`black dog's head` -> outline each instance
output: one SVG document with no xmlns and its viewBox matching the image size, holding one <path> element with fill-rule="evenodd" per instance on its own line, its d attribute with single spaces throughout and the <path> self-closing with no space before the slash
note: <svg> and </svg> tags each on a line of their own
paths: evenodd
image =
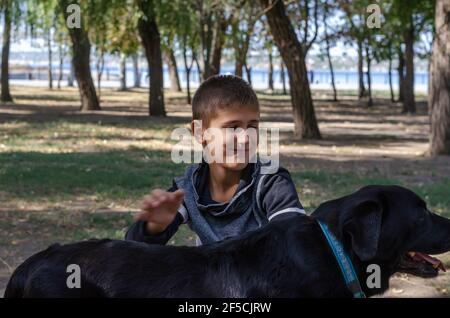
<svg viewBox="0 0 450 318">
<path fill-rule="evenodd" d="M 410 190 L 399 186 L 367 186 L 352 194 L 339 199 L 324 203 L 314 212 L 312 216 L 327 223 L 331 229 L 353 255 L 362 265 L 377 264 L 381 266 L 384 272 L 382 274 L 384 283 L 381 289 L 387 289 L 389 276 L 397 270 L 401 257 L 410 251 L 432 254 L 440 254 L 450 250 L 450 220 L 428 211 L 426 204 L 420 197 Z"/>
</svg>

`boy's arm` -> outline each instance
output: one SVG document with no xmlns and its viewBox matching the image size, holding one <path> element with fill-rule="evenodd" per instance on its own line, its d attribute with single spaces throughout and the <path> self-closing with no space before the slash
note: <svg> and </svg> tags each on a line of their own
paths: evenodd
<svg viewBox="0 0 450 318">
<path fill-rule="evenodd" d="M 305 214 L 305 210 L 299 200 L 295 185 L 288 171 L 284 168 L 280 167 L 277 173 L 263 176 L 264 178 L 261 183 L 259 202 L 258 202 L 265 213 L 269 221 L 295 214 Z"/>
<path fill-rule="evenodd" d="M 155 234 L 151 234 L 147 233 L 146 229 L 147 225 L 145 221 L 136 221 L 128 230 L 125 236 L 125 240 L 135 241 L 142 242 L 150 244 L 154 244 L 165 245 L 176 232 L 179 227 L 179 225 L 183 223 L 183 216 L 178 212 L 173 222 L 167 226 L 165 230 L 159 233 Z"/>
<path fill-rule="evenodd" d="M 154 234 L 148 233 L 148 227 L 146 221 L 139 220 L 132 224 L 128 230 L 125 236 L 125 240 L 130 240 L 148 243 L 149 244 L 158 244 L 163 245 L 167 243 L 170 239 L 176 232 L 180 224 L 186 223 L 187 219 L 187 214 L 183 204 L 182 203 L 172 222 L 162 231 L 158 233 Z M 178 189 L 175 182 L 172 187 L 167 190 L 167 192 L 174 192 Z"/>
</svg>

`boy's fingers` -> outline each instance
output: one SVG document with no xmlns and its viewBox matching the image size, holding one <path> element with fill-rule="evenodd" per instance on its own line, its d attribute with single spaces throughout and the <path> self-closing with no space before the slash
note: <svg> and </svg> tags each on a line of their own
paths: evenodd
<svg viewBox="0 0 450 318">
<path fill-rule="evenodd" d="M 170 199 L 169 200 L 174 203 L 178 203 L 182 200 L 184 196 L 184 192 L 180 190 L 178 190 L 174 192 L 169 194 L 170 195 Z"/>
<path fill-rule="evenodd" d="M 173 193 L 177 199 L 180 199 L 184 197 L 184 191 L 180 189 L 178 190 Z"/>
<path fill-rule="evenodd" d="M 153 206 L 153 204 L 155 200 L 153 199 L 148 198 L 144 200 L 143 200 L 141 204 L 141 209 L 143 210 L 147 210 L 148 208 L 152 208 Z"/>
</svg>

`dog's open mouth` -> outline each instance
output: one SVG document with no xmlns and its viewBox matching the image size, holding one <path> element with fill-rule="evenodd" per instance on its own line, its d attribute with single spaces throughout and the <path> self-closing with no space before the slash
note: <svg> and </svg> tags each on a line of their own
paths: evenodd
<svg viewBox="0 0 450 318">
<path fill-rule="evenodd" d="M 438 259 L 426 254 L 417 252 L 408 252 L 402 257 L 398 266 L 398 272 L 406 273 L 425 278 L 429 278 L 437 276 L 439 272 L 439 270 L 446 271 L 445 267 L 442 262 Z"/>
</svg>

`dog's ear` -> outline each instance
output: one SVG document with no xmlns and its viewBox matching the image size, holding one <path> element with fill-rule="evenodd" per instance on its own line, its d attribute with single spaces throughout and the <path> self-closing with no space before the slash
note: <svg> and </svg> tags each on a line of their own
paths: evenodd
<svg viewBox="0 0 450 318">
<path fill-rule="evenodd" d="M 383 205 L 379 201 L 370 199 L 368 200 L 361 201 L 350 207 L 345 211 L 342 229 L 344 235 L 350 235 L 352 247 L 358 257 L 363 261 L 367 261 L 374 258 L 377 253 L 382 221 L 383 209 Z"/>
</svg>

